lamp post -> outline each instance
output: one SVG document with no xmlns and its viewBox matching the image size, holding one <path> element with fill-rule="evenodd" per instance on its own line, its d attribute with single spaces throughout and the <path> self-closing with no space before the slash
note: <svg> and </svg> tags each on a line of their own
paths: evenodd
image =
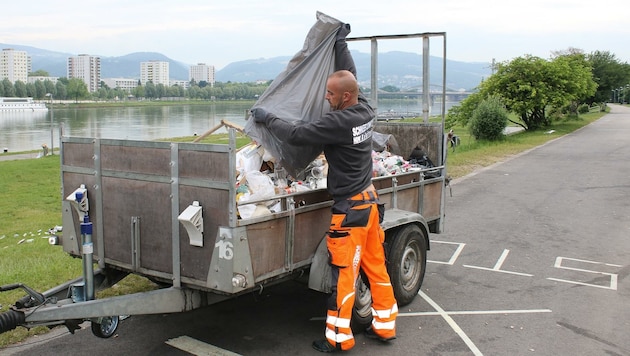
<svg viewBox="0 0 630 356">
<path fill-rule="evenodd" d="M 53 95 L 52 93 L 48 93 L 44 95 L 47 97 L 50 97 L 50 123 L 51 137 L 51 141 L 50 154 L 54 156 L 54 133 L 53 120 L 54 116 L 53 103 Z"/>
<path fill-rule="evenodd" d="M 617 89 L 619 88 L 615 89 L 615 91 L 617 99 L 617 100 L 614 102 L 619 103 L 620 93 L 619 89 Z"/>
</svg>

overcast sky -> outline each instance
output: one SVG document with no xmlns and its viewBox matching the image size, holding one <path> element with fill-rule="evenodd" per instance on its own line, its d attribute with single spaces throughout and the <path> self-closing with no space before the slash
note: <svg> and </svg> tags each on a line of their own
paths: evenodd
<svg viewBox="0 0 630 356">
<path fill-rule="evenodd" d="M 156 0 L 148 1 L 92 0 L 88 1 L 68 0 L 50 1 L 33 0 L 29 1 L 4 1 L 0 7 L 0 43 L 22 45 L 69 53 L 105 56 L 118 56 L 136 52 L 159 52 L 175 60 L 189 64 L 202 63 L 214 65 L 218 71 L 231 62 L 251 59 L 293 55 L 301 49 L 308 31 L 315 22 L 316 10 L 352 25 L 352 37 L 446 31 L 447 59 L 469 62 L 505 61 L 528 54 L 548 59 L 553 51 L 577 48 L 589 53 L 597 50 L 612 52 L 620 62 L 630 62 L 630 4 L 623 1 L 551 0 L 509 1 L 501 0 L 437 0 L 433 1 L 411 0 L 361 0 L 267 0 L 263 1 L 229 0 Z M 394 40 L 378 45 L 381 51 L 397 50 L 421 52 L 421 40 Z M 431 40 L 431 55 L 442 55 L 442 41 Z M 370 45 L 352 43 L 350 47 L 368 53 Z"/>
</svg>

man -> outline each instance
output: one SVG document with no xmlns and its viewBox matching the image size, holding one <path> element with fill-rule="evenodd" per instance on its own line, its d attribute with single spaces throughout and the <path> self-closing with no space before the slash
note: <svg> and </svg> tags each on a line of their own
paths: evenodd
<svg viewBox="0 0 630 356">
<path fill-rule="evenodd" d="M 334 200 L 330 229 L 326 237 L 332 273 L 332 293 L 328 300 L 325 339 L 314 341 L 312 347 L 319 351 L 328 352 L 351 349 L 355 343 L 350 324 L 355 297 L 355 283 L 361 268 L 368 278 L 373 300 L 373 323 L 364 333 L 368 337 L 384 341 L 395 339 L 396 335 L 395 325 L 398 309 L 388 273 L 386 269 L 383 245 L 384 233 L 380 225 L 383 217 L 384 209 L 371 182 L 372 172 L 372 133 L 375 113 L 359 90 L 354 62 L 347 47 L 346 39 L 351 27 L 345 23 L 337 33 L 335 45 L 335 72 L 328 77 L 325 97 L 332 111 L 309 123 L 301 122 L 294 124 L 281 119 L 259 108 L 253 108 L 252 113 L 255 121 L 266 126 L 278 137 L 291 144 L 323 144 L 328 167 L 327 188 Z"/>
</svg>

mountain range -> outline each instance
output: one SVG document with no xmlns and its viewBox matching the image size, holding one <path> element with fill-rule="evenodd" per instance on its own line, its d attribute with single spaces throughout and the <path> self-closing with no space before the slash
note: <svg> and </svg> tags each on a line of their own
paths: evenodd
<svg viewBox="0 0 630 356">
<path fill-rule="evenodd" d="M 421 88 L 422 82 L 422 56 L 416 53 L 393 51 L 379 54 L 379 88 L 389 85 L 405 90 Z M 169 62 L 170 79 L 181 80 L 188 80 L 190 64 L 178 61 L 156 52 L 136 52 L 122 56 L 110 57 L 97 55 L 101 60 L 101 78 L 140 78 L 140 62 L 156 60 Z M 249 59 L 230 63 L 215 73 L 215 79 L 219 82 L 252 82 L 260 80 L 271 80 L 284 70 L 292 55 L 268 58 Z M 446 84 L 447 90 L 470 90 L 478 86 L 480 82 L 491 74 L 489 63 L 447 60 L 447 76 Z M 0 43 L 0 48 L 9 48 L 26 51 L 32 60 L 32 71 L 45 70 L 50 76 L 67 77 L 67 58 L 77 54 L 58 52 L 27 46 Z M 351 51 L 357 68 L 358 80 L 364 85 L 368 85 L 370 78 L 370 54 L 356 51 Z M 431 87 L 442 87 L 442 57 L 430 56 L 429 71 Z"/>
</svg>

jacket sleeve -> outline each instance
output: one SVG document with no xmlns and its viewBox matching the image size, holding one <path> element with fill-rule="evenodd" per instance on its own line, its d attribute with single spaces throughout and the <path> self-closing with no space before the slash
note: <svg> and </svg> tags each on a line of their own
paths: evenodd
<svg viewBox="0 0 630 356">
<path fill-rule="evenodd" d="M 335 42 L 335 71 L 340 70 L 347 70 L 351 72 L 355 77 L 357 77 L 355 64 L 353 59 L 348 48 L 347 43 L 345 39 L 340 39 Z"/>
</svg>

